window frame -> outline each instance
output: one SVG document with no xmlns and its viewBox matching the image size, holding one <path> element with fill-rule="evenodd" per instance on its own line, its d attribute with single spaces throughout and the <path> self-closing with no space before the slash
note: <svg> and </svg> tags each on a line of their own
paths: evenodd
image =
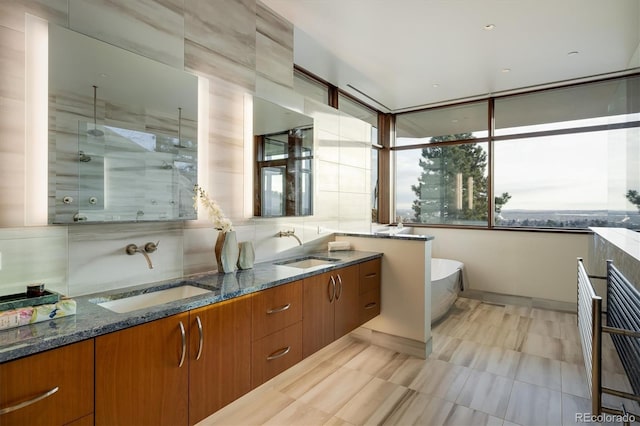
<svg viewBox="0 0 640 426">
<path fill-rule="evenodd" d="M 571 134 L 628 128 L 640 128 L 640 121 L 634 121 L 619 123 L 565 128 L 553 130 L 495 135 L 495 101 L 510 97 L 600 83 L 609 81 L 630 79 L 640 77 L 640 73 L 634 73 L 626 75 L 617 76 L 596 80 L 582 82 L 513 93 L 501 96 L 490 96 L 483 99 L 477 99 L 461 102 L 443 104 L 430 108 L 422 108 L 404 111 L 393 115 L 397 116 L 402 114 L 450 107 L 470 103 L 487 102 L 488 137 L 473 139 L 473 143 L 484 141 L 488 142 L 488 162 L 487 166 L 488 180 L 487 186 L 488 210 L 487 215 L 488 219 L 487 226 L 440 224 L 427 224 L 411 222 L 404 223 L 414 227 L 426 227 L 489 230 L 539 232 L 587 233 L 592 232 L 587 228 L 562 228 L 540 227 L 511 227 L 495 225 L 494 165 L 494 143 L 499 141 Z M 462 143 L 470 143 L 469 139 L 460 139 L 460 140 L 399 146 L 395 146 L 395 141 L 390 148 L 391 152 L 429 147 L 443 146 Z M 393 214 L 396 218 L 395 186 L 396 181 L 394 176 L 393 181 L 394 189 Z"/>
</svg>

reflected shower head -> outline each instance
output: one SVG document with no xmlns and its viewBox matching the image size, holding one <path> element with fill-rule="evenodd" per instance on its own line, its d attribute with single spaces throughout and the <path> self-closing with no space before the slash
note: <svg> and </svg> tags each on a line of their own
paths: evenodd
<svg viewBox="0 0 640 426">
<path fill-rule="evenodd" d="M 94 93 L 94 98 L 93 102 L 94 112 L 94 128 L 87 131 L 89 135 L 98 137 L 104 135 L 103 131 L 97 129 L 97 86 L 93 85 Z"/>
</svg>

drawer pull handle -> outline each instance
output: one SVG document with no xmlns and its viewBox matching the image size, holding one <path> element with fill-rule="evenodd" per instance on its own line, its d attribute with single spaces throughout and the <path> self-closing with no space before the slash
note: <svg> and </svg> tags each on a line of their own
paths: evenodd
<svg viewBox="0 0 640 426">
<path fill-rule="evenodd" d="M 199 343 L 198 350 L 195 360 L 199 360 L 202 354 L 203 349 L 204 337 L 202 324 L 201 320 L 198 315 L 197 317 L 196 315 L 196 319 L 199 335 Z"/>
<path fill-rule="evenodd" d="M 56 387 L 34 398 L 29 400 L 0 410 L 0 415 L 6 414 L 22 408 L 26 407 L 42 400 L 56 393 L 59 389 L 59 387 Z"/>
<path fill-rule="evenodd" d="M 364 309 L 371 309 L 377 306 L 377 303 L 375 302 L 371 302 L 366 305 L 365 305 Z"/>
<path fill-rule="evenodd" d="M 268 314 L 273 314 L 282 312 L 287 310 L 291 307 L 291 303 L 289 303 L 280 307 L 271 309 L 266 312 Z"/>
<path fill-rule="evenodd" d="M 183 366 L 186 354 L 186 334 L 184 326 L 182 322 L 183 321 L 179 321 L 179 326 L 181 334 L 181 341 L 182 347 L 180 359 L 178 367 L 180 367 L 179 368 Z"/>
<path fill-rule="evenodd" d="M 369 273 L 365 275 L 365 278 L 372 278 L 378 275 L 376 274 L 378 273 Z"/>
<path fill-rule="evenodd" d="M 337 278 L 339 286 L 338 287 L 338 291 L 335 298 L 337 300 L 339 299 L 342 293 L 343 285 L 342 279 L 340 275 L 341 274 L 337 274 Z"/>
<path fill-rule="evenodd" d="M 283 348 L 269 355 L 266 359 L 270 361 L 281 357 L 286 355 L 286 354 L 290 352 L 291 348 L 291 346 L 287 346 L 289 347 Z"/>
</svg>

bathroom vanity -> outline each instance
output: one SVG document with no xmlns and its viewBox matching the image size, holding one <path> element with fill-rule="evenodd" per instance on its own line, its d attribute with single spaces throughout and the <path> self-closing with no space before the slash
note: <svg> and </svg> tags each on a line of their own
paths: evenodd
<svg viewBox="0 0 640 426">
<path fill-rule="evenodd" d="M 256 264 L 255 268 L 232 274 L 213 274 L 190 277 L 186 282 L 211 290 L 204 294 L 128 312 L 117 313 L 98 305 L 105 299 L 122 296 L 122 290 L 76 298 L 78 309 L 76 316 L 0 332 L 0 383 L 25 383 L 25 385 L 0 388 L 0 419 L 2 425 L 39 424 L 109 425 L 114 424 L 194 424 L 370 319 L 380 309 L 380 253 L 356 251 L 331 252 L 332 262 L 309 268 L 300 268 L 272 263 Z M 129 295 L 166 287 L 169 283 L 156 283 L 149 285 L 126 289 Z M 64 407 L 64 415 L 42 415 L 46 407 Z M 323 336 L 322 341 L 316 341 L 316 332 Z M 69 350 L 76 358 L 66 354 Z"/>
</svg>

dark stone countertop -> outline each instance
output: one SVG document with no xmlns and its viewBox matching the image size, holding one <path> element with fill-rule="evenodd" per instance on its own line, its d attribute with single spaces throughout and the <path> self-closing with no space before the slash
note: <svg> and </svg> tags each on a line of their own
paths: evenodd
<svg viewBox="0 0 640 426">
<path fill-rule="evenodd" d="M 102 293 L 75 297 L 77 308 L 75 315 L 0 331 L 0 363 L 109 333 L 176 314 L 298 280 L 307 277 L 381 257 L 381 253 L 357 251 L 337 251 L 308 254 L 317 256 L 328 257 L 340 260 L 329 265 L 303 269 L 274 264 L 288 259 L 283 259 L 255 264 L 253 269 L 244 270 L 228 274 L 215 273 L 187 276 L 181 279 L 174 279 L 142 285 L 117 289 Z M 95 300 L 108 300 L 113 296 L 133 295 L 171 287 L 178 284 L 192 284 L 213 291 L 205 294 L 125 313 L 117 313 L 97 305 Z"/>
<path fill-rule="evenodd" d="M 349 236 L 370 238 L 389 239 L 405 240 L 416 241 L 428 241 L 436 239 L 431 235 L 422 235 L 406 233 L 403 233 L 402 230 L 396 230 L 394 227 L 389 230 L 381 231 L 369 233 L 337 232 L 333 235 L 338 236 Z"/>
</svg>

